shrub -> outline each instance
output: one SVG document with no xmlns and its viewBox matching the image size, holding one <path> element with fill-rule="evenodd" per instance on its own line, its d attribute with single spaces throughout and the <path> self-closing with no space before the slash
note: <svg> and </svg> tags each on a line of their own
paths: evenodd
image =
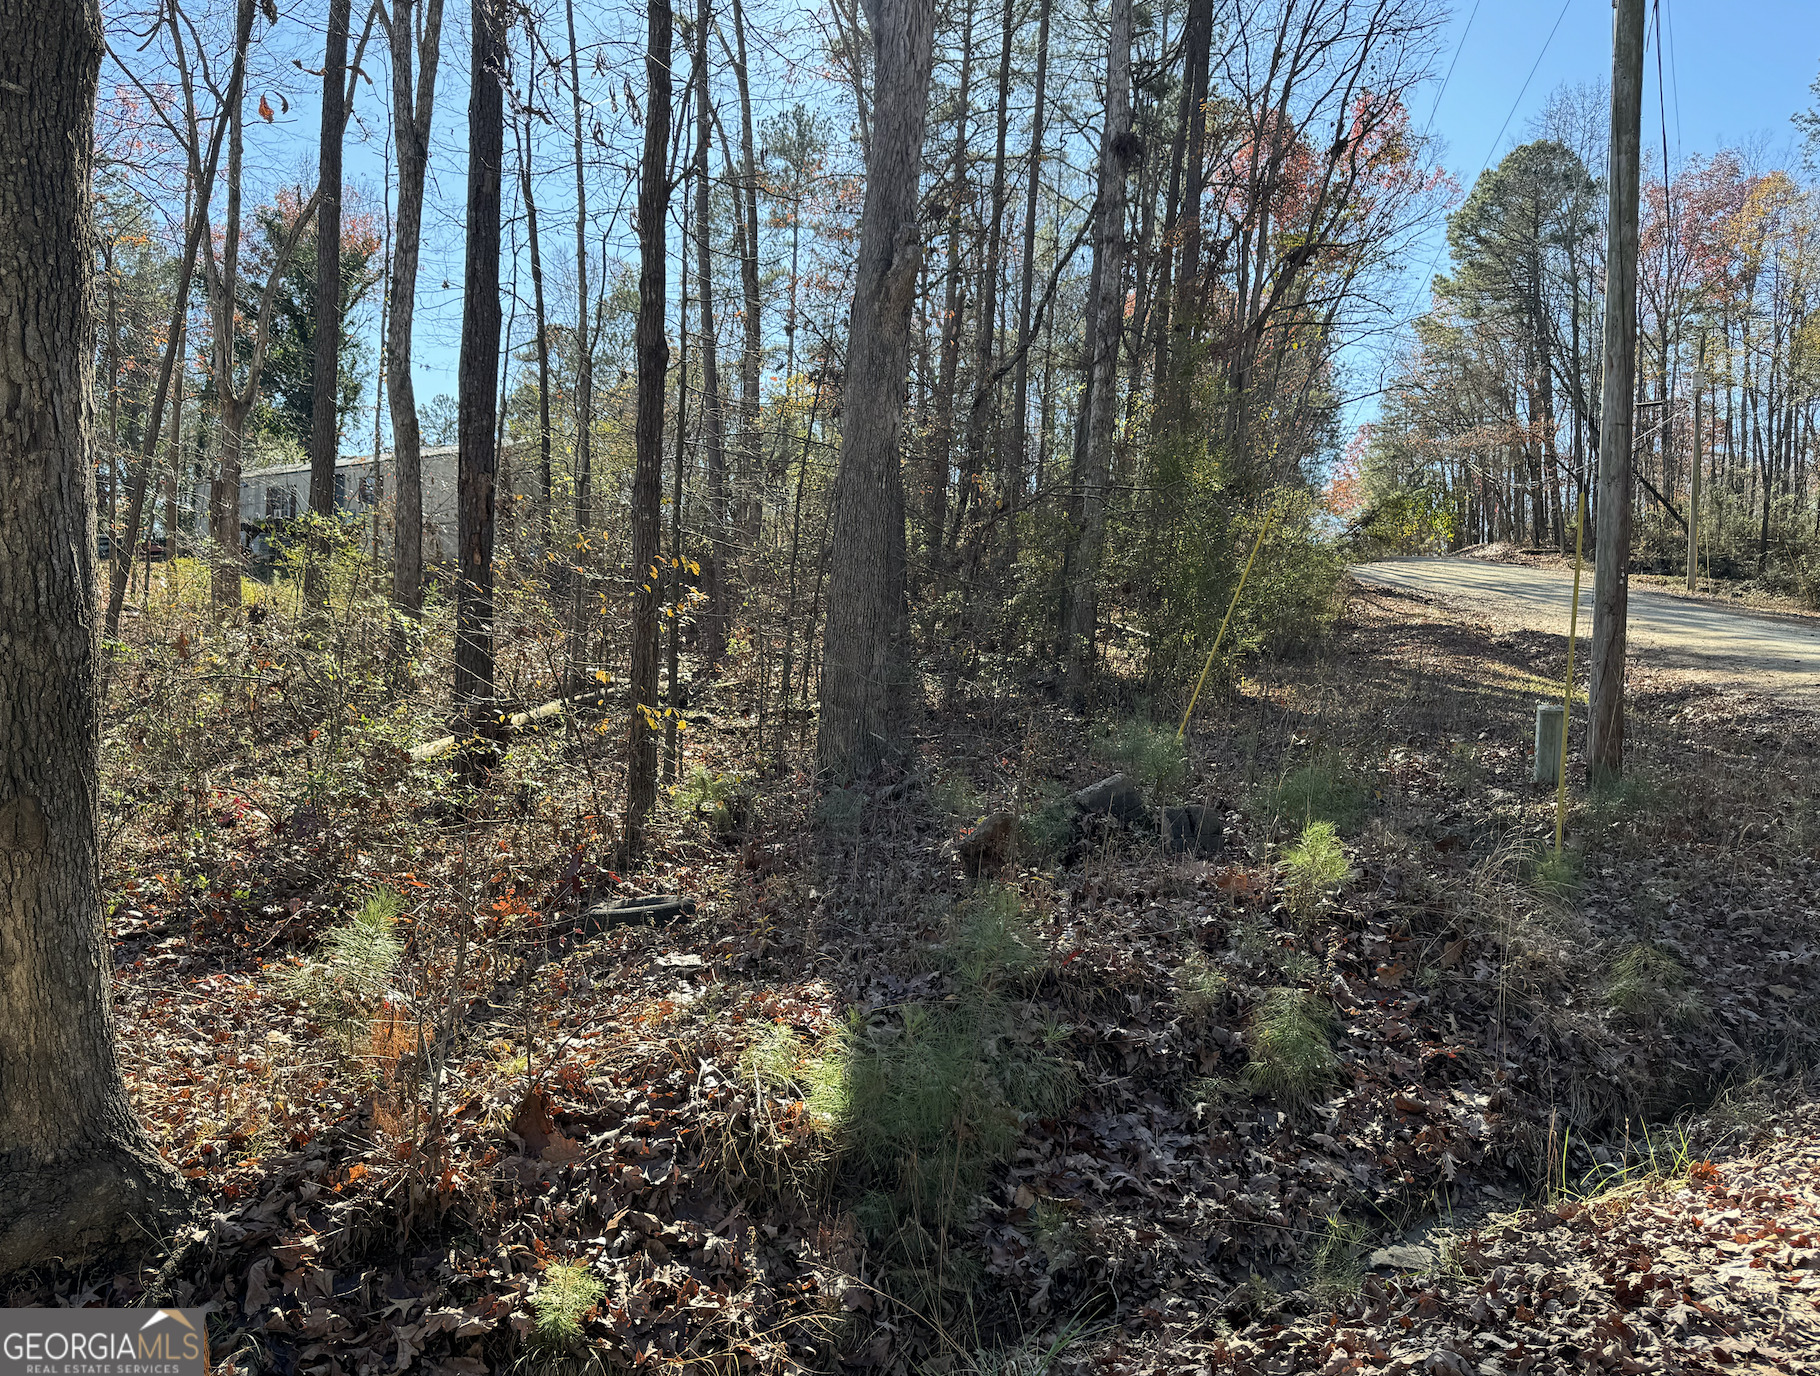
<svg viewBox="0 0 1820 1376">
<path fill-rule="evenodd" d="M 1225 992 L 1227 980 L 1223 972 L 1204 954 L 1197 950 L 1189 954 L 1174 973 L 1177 1005 L 1192 1018 L 1201 1019 L 1210 1016 L 1217 1008 Z"/>
<path fill-rule="evenodd" d="M 1251 1058 L 1243 1070 L 1250 1089 L 1289 1107 L 1304 1102 L 1332 1079 L 1337 1063 L 1329 1043 L 1332 1015 L 1316 995 L 1303 990 L 1285 987 L 1269 990 L 1252 1016 L 1247 1040 Z"/>
<path fill-rule="evenodd" d="M 404 905 L 398 892 L 384 888 L 373 891 L 353 918 L 330 929 L 322 939 L 320 956 L 280 975 L 279 982 L 285 992 L 305 1003 L 325 1025 L 345 1033 L 364 1020 L 385 996 L 403 953 L 403 944 L 393 928 Z"/>
<path fill-rule="evenodd" d="M 1687 973 L 1672 956 L 1651 943 L 1643 942 L 1633 946 L 1617 958 L 1607 992 L 1608 1000 L 1615 1009 L 1641 1022 L 1663 1022 L 1681 1027 L 1698 1021 L 1703 1011 L 1698 992 L 1687 988 Z"/>
<path fill-rule="evenodd" d="M 741 776 L 733 773 L 717 773 L 697 764 L 671 791 L 672 804 L 683 814 L 704 822 L 718 835 L 738 828 L 745 819 L 746 803 Z"/>
<path fill-rule="evenodd" d="M 1306 920 L 1312 917 L 1324 895 L 1344 884 L 1351 871 L 1332 822 L 1312 821 L 1304 828 L 1298 841 L 1288 848 L 1285 854 L 1290 909 L 1297 917 Z"/>
<path fill-rule="evenodd" d="M 1151 793 L 1166 792 L 1178 787 L 1186 776 L 1186 759 L 1173 727 L 1155 724 L 1142 717 L 1125 721 L 1111 731 L 1104 749 L 1104 755 Z"/>
<path fill-rule="evenodd" d="M 1336 829 L 1350 832 L 1358 826 L 1366 810 L 1366 791 L 1362 782 L 1345 770 L 1338 761 L 1329 758 L 1312 762 L 1291 772 L 1263 796 L 1263 812 L 1270 817 L 1301 825 L 1319 821 L 1331 823 Z"/>
<path fill-rule="evenodd" d="M 581 1337 L 581 1321 L 604 1293 L 605 1285 L 586 1262 L 548 1264 L 544 1270 L 536 1292 L 529 1301 L 534 1315 L 533 1338 L 539 1346 L 561 1350 L 571 1346 Z"/>
</svg>

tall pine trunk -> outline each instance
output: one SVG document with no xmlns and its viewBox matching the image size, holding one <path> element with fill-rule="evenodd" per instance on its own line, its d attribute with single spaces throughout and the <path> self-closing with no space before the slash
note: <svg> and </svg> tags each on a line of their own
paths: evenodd
<svg viewBox="0 0 1820 1376">
<path fill-rule="evenodd" d="M 627 845 L 634 854 L 641 848 L 644 825 L 654 805 L 658 763 L 658 615 L 665 582 L 658 567 L 666 381 L 669 353 L 664 327 L 668 204 L 667 155 L 671 129 L 672 82 L 671 78 L 672 14 L 668 0 L 647 0 L 647 93 L 637 229 L 640 247 L 639 303 L 635 329 L 636 380 L 635 467 L 632 497 L 632 613 L 630 671 L 633 706 L 630 725 L 627 798 Z"/>
<path fill-rule="evenodd" d="M 1123 333 L 1126 177 L 1135 150 L 1130 121 L 1130 60 L 1133 0 L 1113 0 L 1110 16 L 1109 53 L 1098 194 L 1098 290 L 1092 306 L 1096 319 L 1088 402 L 1089 419 L 1078 483 L 1079 519 L 1071 563 L 1066 649 L 1068 692 L 1078 703 L 1086 702 L 1098 613 L 1098 577 L 1105 536 L 1107 489 L 1112 466 L 1119 353 Z"/>
<path fill-rule="evenodd" d="M 817 757 L 819 768 L 837 779 L 865 770 L 887 746 L 902 691 L 905 569 L 903 491 L 899 460 L 904 386 L 909 363 L 909 321 L 921 258 L 917 210 L 932 55 L 934 0 L 869 0 L 867 11 L 876 58 L 872 137 L 860 231 L 843 406 L 847 415 L 868 423 L 843 425 L 832 520 L 830 562 L 840 575 L 829 585 Z"/>
<path fill-rule="evenodd" d="M 8 154 L 0 170 L 0 1009 L 0 1276 L 36 1265 L 67 1265 L 172 1231 L 185 1197 L 183 1182 L 150 1144 L 133 1117 L 115 1051 L 108 947 L 102 914 L 98 822 L 99 726 L 95 480 L 91 459 L 93 238 L 89 180 L 95 98 L 103 40 L 100 15 L 92 0 L 0 0 L 0 144 Z"/>
<path fill-rule="evenodd" d="M 394 456 L 394 559 L 392 601 L 395 611 L 394 664 L 403 667 L 410 650 L 409 624 L 420 617 L 422 601 L 422 514 L 421 437 L 411 369 L 415 299 L 430 132 L 439 62 L 443 0 L 425 0 L 420 37 L 412 19 L 417 0 L 393 0 L 390 31 L 394 136 L 398 167 L 396 218 L 389 296 L 390 310 L 386 347 L 386 367 Z"/>
<path fill-rule="evenodd" d="M 478 731 L 490 735 L 498 724 L 492 703 L 494 686 L 492 562 L 497 458 L 495 429 L 502 316 L 500 290 L 501 195 L 504 131 L 503 90 L 505 50 L 503 0 L 473 0 L 468 174 L 462 328 L 458 366 L 458 571 L 454 667 L 454 701 Z"/>
<path fill-rule="evenodd" d="M 703 567 L 703 581 L 708 603 L 703 622 L 703 650 L 709 662 L 719 661 L 726 649 L 730 616 L 729 510 L 723 432 L 723 406 L 718 367 L 717 330 L 712 276 L 711 209 L 709 167 L 712 121 L 708 75 L 708 53 L 712 19 L 711 0 L 698 0 L 696 23 L 695 84 L 696 143 L 695 154 L 695 237 L 697 257 L 703 391 L 701 446 L 706 466 L 710 554 Z"/>
<path fill-rule="evenodd" d="M 338 457 L 338 408 L 342 286 L 340 269 L 343 141 L 346 118 L 344 106 L 351 0 L 329 0 L 322 89 L 317 211 L 314 338 L 311 380 L 311 411 L 309 508 L 318 518 L 331 518 L 335 510 L 335 470 Z M 304 603 L 313 610 L 325 600 L 327 588 L 327 547 L 319 531 L 312 536 L 311 558 L 306 562 Z"/>
</svg>

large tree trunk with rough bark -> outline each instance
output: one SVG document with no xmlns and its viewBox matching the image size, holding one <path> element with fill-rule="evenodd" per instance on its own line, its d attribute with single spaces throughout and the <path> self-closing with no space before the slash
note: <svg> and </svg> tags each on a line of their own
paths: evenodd
<svg viewBox="0 0 1820 1376">
<path fill-rule="evenodd" d="M 702 589 L 708 600 L 702 623 L 702 649 L 709 662 L 719 661 L 725 653 L 730 627 L 730 591 L 729 506 L 725 468 L 723 404 L 718 367 L 717 328 L 712 269 L 709 158 L 713 114 L 708 79 L 708 41 L 712 26 L 711 0 L 698 0 L 695 31 L 694 75 L 697 128 L 694 175 L 703 393 L 700 447 L 705 460 L 710 547 L 709 558 L 703 562 Z"/>
<path fill-rule="evenodd" d="M 0 1276 L 37 1264 L 82 1262 L 164 1233 L 186 1197 L 182 1181 L 152 1148 L 133 1118 L 114 1049 L 109 957 L 99 895 L 95 485 L 90 453 L 93 259 L 88 177 L 103 27 L 93 0 L 0 0 L 0 257 Z"/>
<path fill-rule="evenodd" d="M 639 307 L 635 327 L 636 379 L 635 466 L 632 499 L 632 632 L 630 671 L 633 706 L 628 747 L 627 843 L 634 851 L 640 846 L 644 824 L 655 803 L 659 737 L 654 720 L 659 708 L 657 622 L 665 581 L 658 570 L 666 381 L 669 353 L 664 327 L 668 202 L 667 155 L 671 129 L 672 81 L 671 77 L 672 13 L 668 0 L 648 0 L 647 95 L 637 229 L 640 243 Z"/>
<path fill-rule="evenodd" d="M 494 672 L 493 636 L 494 592 L 492 564 L 497 456 L 495 427 L 502 314 L 500 296 L 501 189 L 504 130 L 503 90 L 505 50 L 503 0 L 473 0 L 468 182 L 463 320 L 458 369 L 458 573 L 453 698 L 474 725 L 489 734 L 497 723 L 492 709 Z"/>
<path fill-rule="evenodd" d="M 1090 377 L 1089 418 L 1078 487 L 1079 519 L 1071 561 L 1066 648 L 1068 691 L 1077 702 L 1085 702 L 1098 614 L 1098 575 L 1105 534 L 1107 487 L 1110 478 L 1115 427 L 1117 374 L 1125 300 L 1124 273 L 1126 178 L 1134 153 L 1130 114 L 1130 64 L 1133 0 L 1113 0 L 1098 194 L 1099 282 L 1093 306 L 1096 320 Z"/>
<path fill-rule="evenodd" d="M 820 768 L 837 779 L 863 770 L 883 752 L 889 741 L 903 673 L 905 536 L 899 449 L 910 344 L 908 324 L 921 261 L 917 198 L 932 60 L 933 0 L 870 0 L 867 11 L 875 53 L 876 90 L 865 198 L 862 212 L 843 406 L 844 414 L 829 559 L 838 574 L 829 587 L 817 753 Z"/>
</svg>

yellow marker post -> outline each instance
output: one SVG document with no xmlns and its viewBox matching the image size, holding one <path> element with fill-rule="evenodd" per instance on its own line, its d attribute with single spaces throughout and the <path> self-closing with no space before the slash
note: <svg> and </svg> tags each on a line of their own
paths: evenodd
<svg viewBox="0 0 1820 1376">
<path fill-rule="evenodd" d="M 1274 505 L 1267 513 L 1251 552 L 1231 599 L 1190 701 L 1179 725 L 1176 740 L 1184 740 L 1186 727 L 1227 629 L 1232 614 L 1275 513 Z"/>
<path fill-rule="evenodd" d="M 1561 855 L 1563 842 L 1565 809 L 1566 760 L 1573 689 L 1573 661 L 1577 629 L 1577 617 L 1581 578 L 1581 567 L 1586 497 L 1582 486 L 1577 510 L 1574 577 L 1564 692 L 1563 710 L 1557 790 L 1557 821 L 1555 837 L 1555 854 L 1557 858 Z"/>
</svg>

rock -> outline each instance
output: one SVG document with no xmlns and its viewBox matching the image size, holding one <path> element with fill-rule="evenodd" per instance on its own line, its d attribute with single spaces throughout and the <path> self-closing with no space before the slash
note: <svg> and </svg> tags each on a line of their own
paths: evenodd
<svg viewBox="0 0 1820 1376">
<path fill-rule="evenodd" d="M 1004 864 L 1015 855 L 1018 836 L 1018 818 L 1010 811 L 996 811 L 981 819 L 975 827 L 956 844 L 959 859 L 976 868 L 984 868 Z"/>
<path fill-rule="evenodd" d="M 664 925 L 695 914 L 698 906 L 695 899 L 671 895 L 659 895 L 617 900 L 597 905 L 583 911 L 576 920 L 574 931 L 579 936 L 595 936 L 615 927 L 627 925 Z"/>
<path fill-rule="evenodd" d="M 1071 795 L 1072 804 L 1082 813 L 1107 815 L 1128 826 L 1149 819 L 1138 785 L 1126 775 L 1121 773 L 1104 779 Z"/>
<path fill-rule="evenodd" d="M 1161 810 L 1161 833 L 1165 846 L 1172 851 L 1189 852 L 1204 857 L 1216 854 L 1224 848 L 1224 818 L 1221 809 L 1195 804 L 1176 807 L 1166 807 Z"/>
<path fill-rule="evenodd" d="M 1373 1268 L 1384 1267 L 1404 1271 L 1423 1271 L 1433 1267 L 1436 1262 L 1436 1253 L 1428 1247 L 1411 1244 L 1401 1244 L 1373 1251 L 1369 1256 L 1368 1263 Z"/>
</svg>

